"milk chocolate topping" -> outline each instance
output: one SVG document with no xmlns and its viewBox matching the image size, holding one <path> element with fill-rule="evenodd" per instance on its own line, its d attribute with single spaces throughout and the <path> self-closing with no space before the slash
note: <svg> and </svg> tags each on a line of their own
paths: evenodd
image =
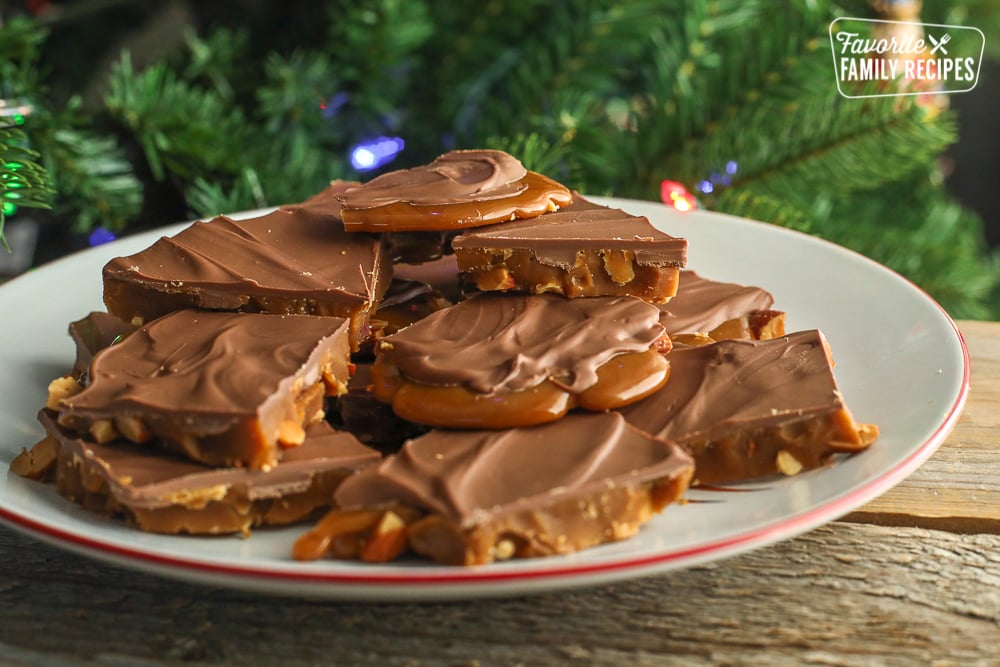
<svg viewBox="0 0 1000 667">
<path fill-rule="evenodd" d="M 330 356 L 343 355 L 346 368 L 346 319 L 298 315 L 268 315 L 184 310 L 172 313 L 143 326 L 117 344 L 97 353 L 90 367 L 90 385 L 80 393 L 64 401 L 64 414 L 110 419 L 121 414 L 158 414 L 182 421 L 196 431 L 216 432 L 244 416 L 294 410 L 291 387 L 298 378 L 306 387 L 320 380 L 321 368 Z"/>
<path fill-rule="evenodd" d="M 628 426 L 618 413 L 575 413 L 543 426 L 496 431 L 434 431 L 406 443 L 400 452 L 344 481 L 335 494 L 335 503 L 343 507 L 369 507 L 398 502 L 438 513 L 465 527 L 491 520 L 499 515 L 537 507 L 569 497 L 590 495 L 617 485 L 635 485 L 652 480 L 670 478 L 691 467 L 691 459 L 672 443 L 648 436 Z"/>
<path fill-rule="evenodd" d="M 519 160 L 504 152 L 492 150 L 465 150 L 446 153 L 427 165 L 405 170 L 398 170 L 381 175 L 359 187 L 349 189 L 340 196 L 344 207 L 354 209 L 369 209 L 396 203 L 407 203 L 417 206 L 429 206 L 464 203 L 473 200 L 486 201 L 509 197 L 522 192 L 528 187 L 519 181 L 528 173 Z"/>
<path fill-rule="evenodd" d="M 377 452 L 361 444 L 350 434 L 336 431 L 323 421 L 309 426 L 305 443 L 288 451 L 280 463 L 267 472 L 242 468 L 218 468 L 193 462 L 148 446 L 122 442 L 104 446 L 59 427 L 51 413 L 43 412 L 40 418 L 48 433 L 58 439 L 61 447 L 84 459 L 104 477 L 116 499 L 131 508 L 155 509 L 181 503 L 186 498 L 196 498 L 195 491 L 223 487 L 242 487 L 248 500 L 282 497 L 308 488 L 314 476 L 324 471 L 343 469 L 354 470 L 378 461 L 381 457 Z"/>
<path fill-rule="evenodd" d="M 752 311 L 769 309 L 774 303 L 773 296 L 763 288 L 713 281 L 701 276 L 694 271 L 681 271 L 677 294 L 668 302 L 658 306 L 663 314 L 661 321 L 669 335 L 684 333 L 708 332 L 728 320 L 746 315 Z"/>
<path fill-rule="evenodd" d="M 620 410 L 630 423 L 647 432 L 672 440 L 711 439 L 714 435 L 734 428 L 741 429 L 777 424 L 795 418 L 827 414 L 842 409 L 844 405 L 835 381 L 825 339 L 819 331 L 810 330 L 767 341 L 723 341 L 700 347 L 675 348 L 669 355 L 672 377 L 660 391 Z"/>
<path fill-rule="evenodd" d="M 551 376 L 576 394 L 597 382 L 596 368 L 621 353 L 646 351 L 663 333 L 656 307 L 632 297 L 598 297 L 583 299 L 569 299 L 553 295 L 538 295 L 481 293 L 453 306 L 436 312 L 384 340 L 377 350 L 378 355 L 386 357 L 407 378 L 418 383 L 442 386 L 461 385 L 476 393 L 491 394 L 521 390 L 537 385 Z"/>
<path fill-rule="evenodd" d="M 244 220 L 235 220 L 222 216 L 207 222 L 196 222 L 173 237 L 162 237 L 149 248 L 134 255 L 113 259 L 104 268 L 105 281 L 116 280 L 144 285 L 162 292 L 188 294 L 195 308 L 235 310 L 245 308 L 248 297 L 298 299 L 358 305 L 377 300 L 385 288 L 381 278 L 383 258 L 378 238 L 370 234 L 345 232 L 342 223 L 332 214 L 340 209 L 336 199 L 328 196 L 323 202 L 280 209 L 260 217 Z"/>
<path fill-rule="evenodd" d="M 452 247 L 457 251 L 461 249 L 531 249 L 538 261 L 565 269 L 572 268 L 581 250 L 625 250 L 633 252 L 639 265 L 684 266 L 686 262 L 687 241 L 667 234 L 654 227 L 646 217 L 632 215 L 624 211 L 594 204 L 575 194 L 573 204 L 557 211 L 533 218 L 502 223 L 465 231 L 452 241 Z"/>
</svg>

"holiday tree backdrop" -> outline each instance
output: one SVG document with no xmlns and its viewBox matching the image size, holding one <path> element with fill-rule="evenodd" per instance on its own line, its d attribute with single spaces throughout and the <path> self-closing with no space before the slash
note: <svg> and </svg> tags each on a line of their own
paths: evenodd
<svg viewBox="0 0 1000 667">
<path fill-rule="evenodd" d="M 844 99 L 835 87 L 828 33 L 830 21 L 838 16 L 916 18 L 926 22 L 974 25 L 985 30 L 990 48 L 1000 2 L 984 0 L 961 6 L 941 1 L 708 0 L 542 1 L 463 3 L 411 0 L 167 3 L 191 24 L 180 42 L 133 39 L 130 51 L 117 48 L 165 10 L 160 3 L 104 2 L 89 13 L 81 2 L 0 4 L 0 146 L 0 201 L 9 220 L 35 205 L 52 204 L 44 215 L 46 247 L 63 250 L 94 240 L 185 219 L 302 200 L 335 178 L 364 179 L 388 169 L 424 163 L 450 148 L 495 147 L 511 151 L 527 165 L 585 193 L 658 200 L 664 179 L 678 182 L 707 208 L 802 229 L 858 250 L 913 279 L 957 317 L 1000 317 L 997 295 L 1000 265 L 985 245 L 980 217 L 956 203 L 945 187 L 941 156 L 957 138 L 956 118 L 943 95 Z M 957 39 L 948 47 L 953 55 L 976 47 Z"/>
</svg>

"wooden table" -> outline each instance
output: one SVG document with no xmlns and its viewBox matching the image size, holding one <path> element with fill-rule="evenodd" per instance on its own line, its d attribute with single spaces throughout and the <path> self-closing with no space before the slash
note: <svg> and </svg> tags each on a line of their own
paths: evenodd
<svg viewBox="0 0 1000 667">
<path fill-rule="evenodd" d="M 960 322 L 972 356 L 973 378 L 970 400 L 959 426 L 935 456 L 897 488 L 840 521 L 778 545 L 712 564 L 615 585 L 515 599 L 429 604 L 353 604 L 274 599 L 173 582 L 96 563 L 40 544 L 0 527 L 0 664 L 61 666 L 266 665 L 513 665 L 588 664 L 611 665 L 1000 665 L 1000 462 L 1000 323 Z"/>
</svg>

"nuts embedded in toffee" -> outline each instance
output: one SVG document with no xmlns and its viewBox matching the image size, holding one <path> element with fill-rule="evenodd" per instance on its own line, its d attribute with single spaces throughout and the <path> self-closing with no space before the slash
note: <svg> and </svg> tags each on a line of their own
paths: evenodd
<svg viewBox="0 0 1000 667">
<path fill-rule="evenodd" d="M 203 535 L 248 532 L 253 526 L 287 524 L 308 518 L 314 511 L 329 508 L 333 491 L 347 475 L 380 459 L 378 453 L 360 444 L 351 435 L 335 431 L 323 421 L 309 426 L 304 444 L 287 452 L 281 461 L 268 471 L 239 468 L 217 468 L 186 460 L 159 447 L 121 442 L 104 445 L 59 426 L 52 412 L 42 411 L 39 419 L 49 435 L 44 442 L 53 444 L 46 455 L 54 471 L 58 491 L 72 501 L 104 513 L 126 517 L 144 531 L 169 534 L 185 533 Z"/>
<path fill-rule="evenodd" d="M 620 409 L 625 418 L 640 429 L 677 442 L 695 457 L 697 481 L 707 484 L 736 481 L 783 472 L 789 474 L 818 467 L 840 452 L 860 452 L 877 438 L 877 427 L 855 423 L 837 388 L 825 338 L 816 330 L 795 333 L 769 341 L 727 340 L 698 347 L 678 347 L 669 354 L 673 379 L 662 389 L 643 400 Z"/>
<path fill-rule="evenodd" d="M 566 553 L 630 536 L 665 505 L 678 499 L 689 482 L 692 469 L 690 457 L 672 443 L 647 435 L 627 425 L 618 413 L 577 413 L 543 426 L 497 431 L 434 431 L 406 443 L 400 452 L 346 480 L 334 496 L 339 508 L 327 519 L 341 527 L 353 516 L 363 517 L 360 529 L 350 525 L 347 530 L 366 531 L 384 511 L 406 506 L 418 514 L 414 518 L 402 517 L 409 548 L 440 563 L 474 565 L 512 557 L 520 558 Z M 329 547 L 318 548 L 315 535 L 296 547 L 296 555 L 322 555 Z M 318 531 L 341 534 L 341 529 Z"/>
<path fill-rule="evenodd" d="M 136 441 L 144 440 L 146 429 L 167 445 L 193 459 L 212 465 L 243 465 L 256 468 L 271 466 L 281 457 L 281 447 L 302 443 L 302 427 L 323 417 L 324 374 L 340 380 L 335 386 L 346 387 L 349 359 L 348 323 L 345 319 L 308 316 L 285 316 L 184 310 L 175 312 L 149 323 L 118 343 L 99 352 L 90 366 L 88 388 L 61 400 L 59 422 L 80 432 L 89 432 L 99 443 L 110 442 L 123 434 Z"/>
<path fill-rule="evenodd" d="M 514 219 L 534 217 L 572 203 L 572 196 L 568 189 L 543 175 L 527 171 L 517 159 L 505 152 L 493 150 L 458 150 L 444 154 L 428 165 L 386 173 L 360 186 L 346 190 L 340 197 L 345 228 L 351 231 L 386 232 L 445 231 L 486 225 Z"/>
</svg>

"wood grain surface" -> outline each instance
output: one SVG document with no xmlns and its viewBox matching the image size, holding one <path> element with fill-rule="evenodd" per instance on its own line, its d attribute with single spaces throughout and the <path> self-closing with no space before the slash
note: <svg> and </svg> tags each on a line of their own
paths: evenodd
<svg viewBox="0 0 1000 667">
<path fill-rule="evenodd" d="M 703 566 L 613 585 L 513 599 L 427 604 L 349 604 L 266 597 L 171 581 L 102 564 L 43 545 L 0 526 L 0 665 L 62 667 L 117 667 L 369 665 L 389 666 L 584 665 L 651 665 L 996 666 L 1000 664 L 1000 504 L 998 493 L 1000 414 L 994 407 L 1000 390 L 1000 324 L 962 322 L 972 356 L 973 380 L 968 408 L 958 428 L 930 461 L 895 489 L 848 517 L 789 541 Z"/>
<path fill-rule="evenodd" d="M 434 604 L 346 604 L 269 598 L 164 581 L 71 556 L 0 529 L 0 552 L 7 561 L 0 579 L 0 662 L 17 665 L 320 665 L 693 665 L 996 665 L 1000 650 L 1000 537 L 841 523 L 825 527 L 793 540 L 706 566 L 609 586 L 516 599 Z"/>
</svg>

